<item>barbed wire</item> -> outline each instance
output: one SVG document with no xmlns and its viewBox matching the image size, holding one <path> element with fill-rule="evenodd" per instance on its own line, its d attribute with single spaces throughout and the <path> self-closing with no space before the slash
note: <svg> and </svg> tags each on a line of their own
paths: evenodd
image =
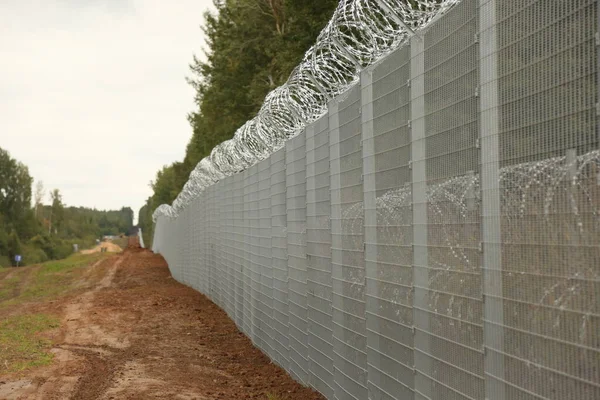
<svg viewBox="0 0 600 400">
<path fill-rule="evenodd" d="M 599 316 L 595 301 L 580 300 L 594 298 L 597 289 L 591 282 L 597 282 L 600 277 L 593 254 L 580 249 L 586 246 L 593 247 L 600 241 L 600 151 L 595 150 L 572 158 L 562 156 L 501 167 L 499 173 L 500 213 L 497 217 L 502 229 L 503 266 L 502 273 L 505 288 L 527 287 L 527 308 L 513 311 L 527 321 L 547 321 L 549 330 L 558 336 L 573 314 L 579 318 L 570 340 L 593 347 L 593 329 L 591 320 Z M 480 173 L 473 171 L 464 175 L 428 183 L 425 194 L 428 223 L 433 228 L 428 238 L 429 275 L 427 305 L 431 312 L 457 319 L 451 329 L 470 331 L 469 321 L 478 323 L 482 319 L 481 286 L 483 262 L 480 251 L 482 206 Z M 374 204 L 377 220 L 377 245 L 385 248 L 398 265 L 412 265 L 412 253 L 407 253 L 403 247 L 411 245 L 412 237 L 413 195 L 411 182 L 377 196 Z M 350 248 L 362 248 L 365 207 L 363 201 L 343 206 L 342 231 Z M 395 304 L 412 305 L 414 292 L 392 288 L 392 292 L 379 294 Z M 364 286 L 364 270 L 350 270 L 346 279 L 354 286 Z M 548 256 L 544 262 L 529 257 L 534 248 L 540 249 Z M 403 276 L 395 269 L 395 279 L 404 280 L 404 287 L 411 287 L 412 274 Z M 535 285 L 544 275 L 552 277 L 552 285 Z M 432 319 L 432 330 L 443 329 L 439 319 Z M 412 313 L 401 317 L 402 323 L 411 324 Z M 474 333 L 470 338 L 475 346 L 479 339 Z"/>
<path fill-rule="evenodd" d="M 207 187 L 226 177 L 242 171 L 262 160 L 285 145 L 285 141 L 299 134 L 307 125 L 325 115 L 329 101 L 345 91 L 359 80 L 361 70 L 373 64 L 407 42 L 410 37 L 427 26 L 436 17 L 444 13 L 461 0 L 341 0 L 328 24 L 319 35 L 314 46 L 307 51 L 302 61 L 294 70 L 286 83 L 268 94 L 257 116 L 238 129 L 233 138 L 216 146 L 209 156 L 200 161 L 190 175 L 189 179 L 172 205 L 161 204 L 153 213 L 154 223 L 160 215 L 174 219 Z"/>
</svg>

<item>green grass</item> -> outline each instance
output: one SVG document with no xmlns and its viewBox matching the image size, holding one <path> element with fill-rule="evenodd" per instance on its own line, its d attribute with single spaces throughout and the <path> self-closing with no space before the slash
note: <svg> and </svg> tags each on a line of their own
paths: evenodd
<svg viewBox="0 0 600 400">
<path fill-rule="evenodd" d="M 265 396 L 267 396 L 267 400 L 280 400 L 282 399 L 278 396 L 274 394 L 269 393 Z"/>
<path fill-rule="evenodd" d="M 30 281 L 23 290 L 19 297 L 23 300 L 27 301 L 44 299 L 62 294 L 70 289 L 82 267 L 87 266 L 94 262 L 106 257 L 106 255 L 99 253 L 88 255 L 75 254 L 63 260 L 59 260 L 47 262 L 41 265 L 39 269 L 33 273 Z"/>
<path fill-rule="evenodd" d="M 21 274 L 16 274 L 10 278 L 7 278 L 0 280 L 0 302 L 8 299 L 12 297 L 19 284 L 21 280 Z"/>
<path fill-rule="evenodd" d="M 82 275 L 85 270 L 84 268 L 97 261 L 110 256 L 108 253 L 96 253 L 88 255 L 75 254 L 65 259 L 51 261 L 35 266 L 27 267 L 16 269 L 14 275 L 9 279 L 4 279 L 0 280 L 0 310 L 4 308 L 11 307 L 24 302 L 47 300 L 64 294 L 73 288 L 78 278 Z M 20 287 L 20 291 L 17 296 L 13 296 L 18 287 Z M 29 273 L 29 276 L 24 279 L 22 278 Z"/>
<path fill-rule="evenodd" d="M 50 341 L 39 336 L 40 333 L 59 326 L 59 321 L 54 317 L 43 314 L 31 314 L 8 317 L 4 319 L 0 319 L 0 372 L 4 373 L 17 372 L 25 370 L 34 367 L 46 365 L 52 361 L 53 355 L 47 351 L 52 347 Z"/>
<path fill-rule="evenodd" d="M 4 274 L 4 279 L 0 279 L 0 375 L 4 373 L 19 372 L 30 368 L 49 364 L 53 357 L 49 351 L 52 343 L 48 340 L 39 335 L 48 330 L 59 326 L 59 320 L 51 315 L 43 314 L 29 314 L 25 311 L 18 315 L 21 305 L 28 302 L 45 301 L 63 295 L 74 288 L 85 271 L 85 267 L 110 255 L 98 253 L 88 255 L 76 254 L 62 260 L 51 261 L 35 266 L 11 269 L 11 278 L 7 278 L 8 274 Z"/>
</svg>

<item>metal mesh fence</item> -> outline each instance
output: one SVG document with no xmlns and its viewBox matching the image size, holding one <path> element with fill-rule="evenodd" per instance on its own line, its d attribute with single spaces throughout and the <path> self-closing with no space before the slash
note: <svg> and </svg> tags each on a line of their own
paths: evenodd
<svg viewBox="0 0 600 400">
<path fill-rule="evenodd" d="M 245 176 L 243 174 L 233 175 L 233 200 L 234 210 L 233 227 L 235 234 L 232 252 L 233 252 L 235 261 L 233 265 L 234 271 L 235 302 L 236 316 L 235 321 L 237 326 L 243 330 L 244 326 L 244 314 L 246 307 L 244 291 L 243 269 L 244 243 L 244 186 L 243 184 Z"/>
<path fill-rule="evenodd" d="M 410 105 L 410 45 L 398 50 L 384 61 L 375 70 L 365 72 L 362 77 L 364 177 L 366 286 L 367 347 L 369 390 L 376 398 L 387 399 L 411 397 L 414 389 L 414 360 L 412 276 L 413 253 L 412 249 L 411 166 Z"/>
<path fill-rule="evenodd" d="M 290 342 L 289 349 L 290 371 L 293 377 L 306 384 L 308 379 L 307 290 L 306 239 L 306 159 L 305 132 L 286 142 L 286 195 L 288 275 L 289 338 Z"/>
<path fill-rule="evenodd" d="M 445 18 L 432 25 L 423 37 L 423 106 L 421 132 L 425 156 L 419 160 L 424 171 L 423 181 L 426 187 L 425 202 L 426 245 L 422 249 L 427 262 L 414 266 L 422 280 L 415 285 L 415 294 L 422 302 L 415 309 L 415 318 L 419 321 L 415 359 L 419 366 L 416 378 L 417 390 L 430 399 L 464 399 L 484 397 L 484 390 L 482 306 L 480 237 L 479 204 L 476 200 L 475 176 L 479 175 L 478 124 L 478 58 L 479 48 L 476 38 L 478 32 L 477 1 L 469 0 L 463 2 Z"/>
<path fill-rule="evenodd" d="M 330 120 L 331 193 L 332 225 L 332 282 L 333 336 L 335 396 L 340 400 L 355 397 L 366 398 L 367 390 L 367 373 L 365 307 L 365 274 L 363 224 L 362 154 L 361 149 L 361 95 L 359 86 L 356 86 L 331 107 Z"/>
<path fill-rule="evenodd" d="M 286 185 L 286 152 L 284 148 L 274 153 L 271 158 L 271 223 L 272 257 L 272 271 L 273 327 L 273 348 L 275 353 L 274 360 L 285 369 L 289 369 L 289 344 L 288 331 L 289 327 L 288 304 L 288 271 L 287 238 Z"/>
<path fill-rule="evenodd" d="M 329 135 L 329 118 L 326 116 L 307 128 L 306 135 L 306 143 L 307 227 L 307 299 L 309 331 L 308 329 L 309 384 L 329 398 L 333 398 L 334 385 L 333 366 L 333 352 L 332 287 L 331 240 L 330 162 Z"/>
<path fill-rule="evenodd" d="M 174 278 L 210 296 L 262 350 L 300 382 L 315 388 L 329 399 L 591 400 L 600 398 L 600 160 L 598 118 L 598 6 L 596 0 L 465 0 L 372 68 L 363 71 L 359 84 L 329 103 L 328 114 L 314 122 L 267 159 L 204 190 L 176 219 L 158 218 L 152 248 L 166 257 Z"/>
</svg>

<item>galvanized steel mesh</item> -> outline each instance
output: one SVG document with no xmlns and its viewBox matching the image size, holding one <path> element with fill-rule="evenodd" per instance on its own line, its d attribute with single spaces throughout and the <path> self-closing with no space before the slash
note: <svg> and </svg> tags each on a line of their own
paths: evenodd
<svg viewBox="0 0 600 400">
<path fill-rule="evenodd" d="M 210 296 L 259 347 L 298 380 L 331 399 L 519 399 L 591 400 L 600 398 L 600 159 L 598 117 L 598 52 L 595 37 L 598 30 L 598 0 L 464 0 L 376 64 L 365 69 L 352 87 L 329 102 L 327 109 L 265 159 L 204 189 L 176 217 L 158 216 L 152 248 L 165 256 L 175 278 Z M 362 53 L 346 54 L 362 61 Z"/>
</svg>

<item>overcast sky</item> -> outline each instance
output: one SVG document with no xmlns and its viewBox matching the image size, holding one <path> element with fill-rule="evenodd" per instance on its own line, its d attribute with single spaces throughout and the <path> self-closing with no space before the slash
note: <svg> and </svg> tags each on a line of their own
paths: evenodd
<svg viewBox="0 0 600 400">
<path fill-rule="evenodd" d="M 7 149 L 13 157 L 26 164 L 35 180 L 43 180 L 46 189 L 59 188 L 63 195 L 63 200 L 67 205 L 114 209 L 129 205 L 137 212 L 151 192 L 149 185 L 159 167 L 182 158 L 192 131 L 185 117 L 194 107 L 192 89 L 185 81 L 194 54 L 200 55 L 205 44 L 201 28 L 203 12 L 213 5 L 211 0 L 0 0 L 0 147 Z"/>
</svg>

